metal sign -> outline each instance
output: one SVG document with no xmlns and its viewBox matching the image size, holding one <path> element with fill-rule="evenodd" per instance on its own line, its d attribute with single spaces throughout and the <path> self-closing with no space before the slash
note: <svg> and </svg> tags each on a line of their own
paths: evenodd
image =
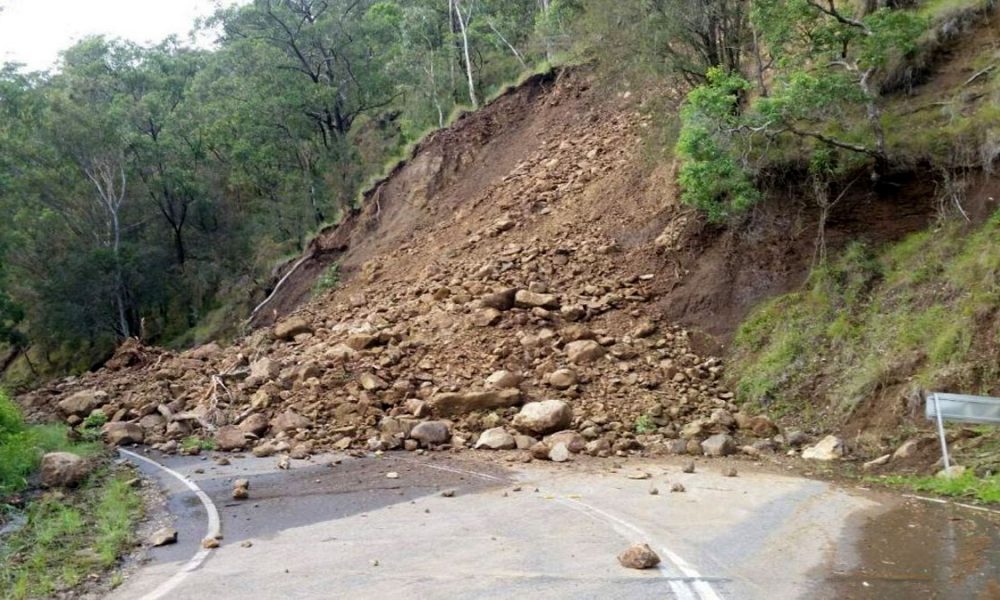
<svg viewBox="0 0 1000 600">
<path fill-rule="evenodd" d="M 936 420 L 939 437 L 942 449 L 942 456 L 946 474 L 950 468 L 950 463 L 945 432 L 943 424 L 945 420 L 972 423 L 1000 424 L 1000 398 L 944 393 L 931 393 L 926 400 L 925 414 L 926 418 Z"/>
<path fill-rule="evenodd" d="M 927 418 L 935 421 L 939 413 L 943 420 L 972 423 L 1000 424 L 1000 398 L 944 393 L 933 393 L 928 397 L 925 413 Z"/>
</svg>

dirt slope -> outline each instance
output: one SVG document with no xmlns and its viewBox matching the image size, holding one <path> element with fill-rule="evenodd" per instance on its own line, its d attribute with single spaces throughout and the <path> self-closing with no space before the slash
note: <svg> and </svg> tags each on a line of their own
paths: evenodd
<svg viewBox="0 0 1000 600">
<path fill-rule="evenodd" d="M 298 456 L 325 447 L 473 446 L 482 431 L 501 426 L 487 437 L 493 445 L 530 447 L 545 434 L 572 429 L 533 449 L 541 457 L 558 444 L 599 455 L 646 447 L 700 453 L 699 442 L 715 432 L 766 448 L 775 429 L 769 421 L 742 416 L 722 383 L 722 362 L 713 356 L 754 302 L 801 283 L 812 256 L 815 217 L 806 206 L 790 221 L 765 205 L 746 228 L 724 232 L 709 228 L 677 201 L 669 166 L 650 167 L 642 148 L 641 96 L 593 88 L 585 71 L 561 71 L 533 79 L 421 144 L 414 157 L 369 193 L 363 209 L 339 226 L 323 231 L 257 318 L 262 328 L 228 348 L 208 345 L 178 355 L 128 344 L 104 370 L 52 385 L 21 398 L 37 417 L 60 413 L 73 424 L 99 405 L 112 420 L 108 435 L 118 441 L 140 438 L 170 451 L 187 435 L 213 436 L 222 447 L 253 447 L 258 454 L 293 450 Z M 876 239 L 894 239 L 926 224 L 930 205 L 900 203 L 908 194 L 881 197 L 877 191 L 857 197 L 832 219 L 830 237 L 835 241 L 859 230 L 850 212 L 860 206 L 885 217 L 866 231 Z M 336 261 L 342 284 L 306 302 L 318 275 Z M 548 399 L 564 401 L 572 416 L 551 403 L 546 414 L 515 417 L 523 403 Z M 722 452 L 732 451 L 735 440 L 726 438 Z M 416 426 L 427 419 L 443 420 L 434 426 Z M 512 432 L 534 436 L 509 439 Z"/>
</svg>

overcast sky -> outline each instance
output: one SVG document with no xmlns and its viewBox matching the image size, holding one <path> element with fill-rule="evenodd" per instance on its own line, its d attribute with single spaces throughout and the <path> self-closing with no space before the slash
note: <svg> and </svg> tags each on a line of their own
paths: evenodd
<svg viewBox="0 0 1000 600">
<path fill-rule="evenodd" d="M 196 18 L 209 15 L 220 0 L 0 0 L 0 62 L 23 62 L 31 69 L 48 69 L 56 62 L 59 52 L 87 35 L 98 34 L 129 39 L 140 43 L 157 42 L 171 34 L 178 34 L 185 40 Z M 236 0 L 221 0 L 223 5 L 233 4 Z"/>
</svg>

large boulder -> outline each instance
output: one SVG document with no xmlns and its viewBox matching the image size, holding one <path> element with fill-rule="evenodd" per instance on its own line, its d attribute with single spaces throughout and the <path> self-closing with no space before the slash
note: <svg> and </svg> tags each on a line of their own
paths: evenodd
<svg viewBox="0 0 1000 600">
<path fill-rule="evenodd" d="M 559 309 L 560 305 L 556 295 L 550 294 L 533 292 L 528 290 L 517 290 L 515 297 L 515 306 L 522 308 L 543 308 L 551 310 Z"/>
<path fill-rule="evenodd" d="M 717 457 L 727 456 L 735 452 L 737 446 L 730 435 L 721 433 L 709 437 L 700 444 L 703 452 L 706 456 Z"/>
<path fill-rule="evenodd" d="M 580 433 L 570 430 L 563 430 L 547 436 L 544 438 L 544 442 L 553 448 L 560 444 L 564 444 L 571 453 L 579 453 L 584 451 L 586 447 L 586 439 Z"/>
<path fill-rule="evenodd" d="M 547 378 L 548 384 L 557 389 L 564 390 L 569 388 L 576 384 L 578 380 L 576 372 L 570 369 L 563 368 L 552 372 Z"/>
<path fill-rule="evenodd" d="M 516 447 L 516 443 L 513 437 L 503 427 L 496 427 L 485 431 L 481 433 L 475 445 L 476 449 L 484 448 L 496 450 L 507 449 L 512 449 Z"/>
<path fill-rule="evenodd" d="M 265 433 L 269 426 L 267 418 L 263 413 L 252 413 L 243 420 L 239 425 L 239 429 L 243 432 L 259 436 Z"/>
<path fill-rule="evenodd" d="M 813 446 L 803 449 L 802 454 L 802 459 L 825 461 L 831 461 L 841 459 L 844 455 L 844 450 L 843 441 L 839 438 L 833 435 L 828 435 Z"/>
<path fill-rule="evenodd" d="M 280 363 L 267 357 L 263 357 L 253 362 L 250 366 L 250 378 L 263 382 L 268 381 L 278 376 L 281 369 Z"/>
<path fill-rule="evenodd" d="M 236 426 L 231 425 L 227 425 L 220 428 L 215 434 L 214 438 L 217 450 L 230 451 L 241 450 L 245 448 L 247 444 L 247 439 L 243 430 Z"/>
<path fill-rule="evenodd" d="M 516 289 L 506 289 L 483 297 L 479 303 L 485 308 L 489 308 L 501 311 L 507 311 L 514 307 L 515 301 Z"/>
<path fill-rule="evenodd" d="M 522 379 L 520 375 L 506 370 L 500 370 L 491 374 L 485 381 L 487 389 L 492 390 L 515 388 L 520 384 Z"/>
<path fill-rule="evenodd" d="M 652 568 L 658 565 L 662 559 L 646 544 L 636 544 L 623 551 L 618 557 L 618 561 L 623 567 L 642 570 Z"/>
<path fill-rule="evenodd" d="M 40 468 L 41 484 L 46 487 L 72 487 L 77 485 L 85 479 L 92 469 L 90 463 L 78 455 L 68 452 L 53 452 L 43 455 Z"/>
<path fill-rule="evenodd" d="M 426 446 L 443 444 L 449 441 L 451 436 L 450 428 L 448 423 L 444 421 L 425 421 L 417 424 L 410 430 L 409 437 Z"/>
<path fill-rule="evenodd" d="M 102 433 L 106 442 L 113 446 L 142 443 L 144 439 L 144 434 L 143 430 L 137 423 L 119 422 L 106 423 L 102 428 Z"/>
<path fill-rule="evenodd" d="M 83 390 L 75 393 L 60 401 L 58 406 L 62 413 L 67 416 L 87 417 L 93 410 L 102 406 L 108 402 L 108 393 L 98 390 Z"/>
<path fill-rule="evenodd" d="M 513 424 L 518 430 L 541 434 L 547 434 L 568 428 L 572 422 L 573 414 L 571 409 L 567 403 L 560 400 L 546 400 L 538 402 L 530 402 L 524 405 L 514 419 Z"/>
<path fill-rule="evenodd" d="M 270 424 L 271 428 L 278 432 L 285 431 L 307 429 L 311 424 L 310 420 L 289 409 L 288 409 L 271 420 Z"/>
<path fill-rule="evenodd" d="M 581 364 L 595 361 L 602 357 L 606 352 L 605 348 L 593 340 L 578 340 L 566 344 L 566 353 L 569 360 L 576 364 Z"/>
<path fill-rule="evenodd" d="M 507 388 L 509 389 L 468 392 L 447 392 L 436 394 L 430 399 L 429 404 L 435 414 L 446 416 L 463 414 L 475 411 L 489 410 L 517 405 L 521 399 L 521 392 L 516 388 Z"/>
<path fill-rule="evenodd" d="M 304 333 L 312 333 L 312 327 L 304 317 L 300 316 L 292 316 L 275 325 L 274 330 L 274 334 L 278 339 L 287 340 L 293 339 L 297 335 Z"/>
</svg>

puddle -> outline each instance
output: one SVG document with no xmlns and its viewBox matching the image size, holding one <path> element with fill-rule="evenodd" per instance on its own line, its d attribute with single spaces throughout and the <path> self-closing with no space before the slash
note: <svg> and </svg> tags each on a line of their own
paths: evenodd
<svg viewBox="0 0 1000 600">
<path fill-rule="evenodd" d="M 916 501 L 908 501 L 881 513 L 863 517 L 851 541 L 836 559 L 832 572 L 827 575 L 823 590 L 832 592 L 829 597 L 840 599 L 910 600 L 915 598 L 977 600 L 1000 600 L 1000 518 L 971 510 Z"/>
</svg>

